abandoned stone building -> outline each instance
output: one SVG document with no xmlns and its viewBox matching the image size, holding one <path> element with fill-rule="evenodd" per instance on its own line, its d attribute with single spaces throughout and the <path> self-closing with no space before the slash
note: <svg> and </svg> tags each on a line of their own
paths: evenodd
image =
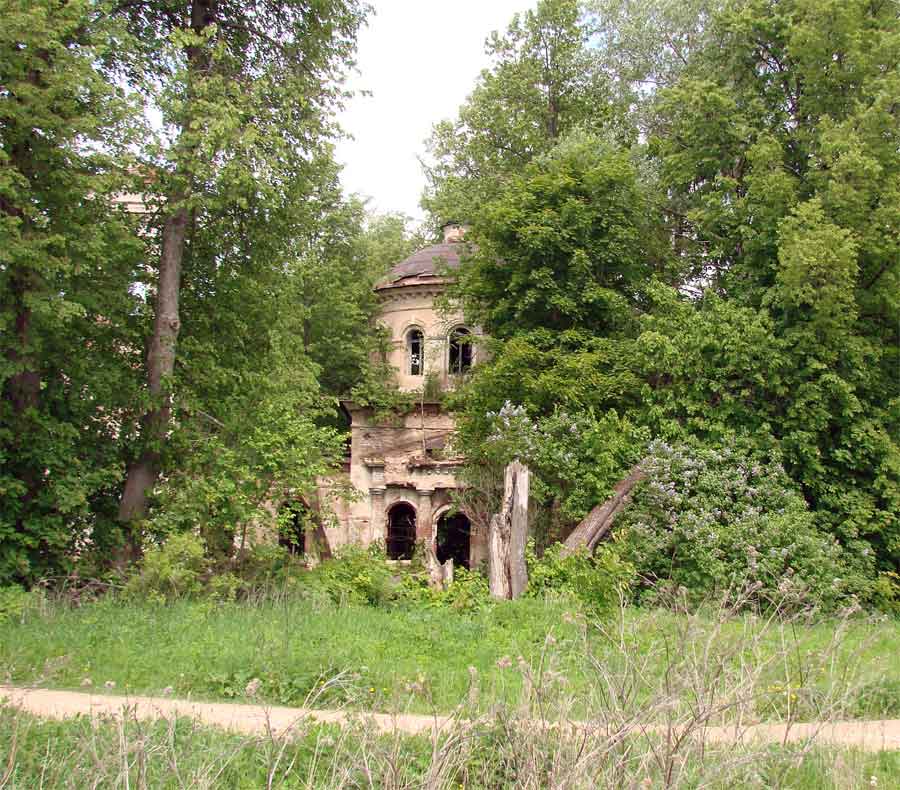
<svg viewBox="0 0 900 790">
<path fill-rule="evenodd" d="M 423 395 L 412 409 L 389 422 L 376 422 L 372 409 L 345 400 L 342 404 L 351 421 L 350 459 L 346 473 L 355 496 L 346 501 L 331 497 L 337 522 L 326 530 L 332 548 L 349 542 L 364 545 L 383 541 L 389 559 L 409 559 L 417 541 L 430 542 L 441 562 L 451 558 L 457 566 L 473 567 L 485 558 L 486 536 L 476 533 L 465 514 L 456 511 L 450 497 L 457 485 L 455 474 L 459 462 L 447 445 L 455 424 L 437 399 Z M 421 249 L 395 266 L 375 287 L 379 305 L 378 319 L 388 331 L 392 342 L 388 360 L 395 373 L 397 386 L 404 391 L 426 392 L 452 388 L 478 359 L 477 331 L 463 322 L 460 316 L 442 314 L 435 304 L 460 261 L 465 227 L 452 223 L 443 227 L 443 242 Z"/>
</svg>

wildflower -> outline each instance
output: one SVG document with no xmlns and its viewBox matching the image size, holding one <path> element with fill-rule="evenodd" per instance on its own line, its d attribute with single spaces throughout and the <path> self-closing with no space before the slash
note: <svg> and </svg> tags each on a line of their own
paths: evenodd
<svg viewBox="0 0 900 790">
<path fill-rule="evenodd" d="M 91 678 L 86 677 L 81 680 L 80 685 L 83 687 L 89 687 L 93 685 Z"/>
<path fill-rule="evenodd" d="M 116 682 L 111 680 L 107 680 L 104 684 L 105 688 L 110 689 L 114 689 L 116 686 Z"/>
<path fill-rule="evenodd" d="M 502 669 L 506 669 L 512 667 L 512 659 L 508 656 L 502 656 L 497 662 L 498 668 Z"/>
<path fill-rule="evenodd" d="M 174 689 L 172 686 L 168 686 L 163 689 L 162 694 L 165 696 L 170 696 L 174 693 Z"/>
<path fill-rule="evenodd" d="M 252 678 L 247 684 L 245 688 L 245 695 L 249 697 L 253 697 L 257 695 L 261 686 L 262 681 L 257 678 Z"/>
</svg>

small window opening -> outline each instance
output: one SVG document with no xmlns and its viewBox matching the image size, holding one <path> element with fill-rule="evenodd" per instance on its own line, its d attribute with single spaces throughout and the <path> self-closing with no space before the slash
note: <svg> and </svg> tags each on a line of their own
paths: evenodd
<svg viewBox="0 0 900 790">
<path fill-rule="evenodd" d="M 287 549 L 290 554 L 299 556 L 305 554 L 306 544 L 306 533 L 310 520 L 310 514 L 307 508 L 300 502 L 290 502 L 281 513 L 281 520 L 279 532 L 279 545 Z"/>
<path fill-rule="evenodd" d="M 408 361 L 409 375 L 418 376 L 423 375 L 424 359 L 424 337 L 422 331 L 418 329 L 411 329 L 407 335 Z"/>
<path fill-rule="evenodd" d="M 415 544 L 416 532 L 416 511 L 412 506 L 406 503 L 398 503 L 389 510 L 386 549 L 388 558 L 394 560 L 408 560 L 412 559 Z"/>
<path fill-rule="evenodd" d="M 450 335 L 449 354 L 449 372 L 452 374 L 461 374 L 466 372 L 472 367 L 472 350 L 471 335 L 468 329 L 460 327 L 452 331 Z"/>
</svg>

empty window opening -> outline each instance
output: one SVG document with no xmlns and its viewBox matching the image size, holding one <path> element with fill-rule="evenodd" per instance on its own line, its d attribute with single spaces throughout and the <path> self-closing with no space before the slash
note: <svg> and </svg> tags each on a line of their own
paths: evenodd
<svg viewBox="0 0 900 790">
<path fill-rule="evenodd" d="M 388 558 L 394 560 L 412 560 L 416 536 L 416 511 L 412 506 L 406 503 L 398 503 L 391 508 L 388 515 L 388 522 L 386 548 Z"/>
<path fill-rule="evenodd" d="M 442 563 L 449 559 L 453 560 L 454 566 L 468 568 L 470 564 L 470 546 L 471 526 L 468 518 L 462 513 L 447 514 L 441 516 L 437 524 L 436 553 L 438 561 Z"/>
<path fill-rule="evenodd" d="M 412 329 L 407 334 L 408 367 L 409 375 L 418 376 L 423 375 L 424 363 L 424 336 L 422 331 L 418 329 Z"/>
<path fill-rule="evenodd" d="M 461 374 L 466 372 L 471 368 L 472 362 L 472 352 L 471 333 L 466 329 L 461 327 L 455 329 L 450 333 L 449 352 L 449 372 L 452 374 Z"/>
<path fill-rule="evenodd" d="M 307 528 L 310 524 L 310 512 L 301 502 L 290 502 L 284 508 L 281 514 L 279 528 L 279 545 L 287 549 L 291 555 L 304 555 L 306 548 L 306 534 Z"/>
</svg>

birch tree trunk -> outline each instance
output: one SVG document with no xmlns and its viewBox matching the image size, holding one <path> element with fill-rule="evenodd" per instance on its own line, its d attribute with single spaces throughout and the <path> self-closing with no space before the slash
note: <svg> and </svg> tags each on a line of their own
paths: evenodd
<svg viewBox="0 0 900 790">
<path fill-rule="evenodd" d="M 501 512 L 493 516 L 490 523 L 488 539 L 489 567 L 489 589 L 493 598 L 510 599 L 519 597 L 527 586 L 527 569 L 525 561 L 525 547 L 527 539 L 528 523 L 529 469 L 516 460 L 506 468 Z"/>
</svg>

